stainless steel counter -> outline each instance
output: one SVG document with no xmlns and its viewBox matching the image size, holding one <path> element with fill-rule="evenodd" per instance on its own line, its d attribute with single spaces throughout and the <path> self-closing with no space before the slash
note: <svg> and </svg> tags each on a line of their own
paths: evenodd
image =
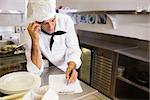
<svg viewBox="0 0 150 100">
<path fill-rule="evenodd" d="M 82 93 L 72 94 L 59 94 L 59 99 L 62 100 L 108 100 L 110 99 L 98 92 L 98 91 L 87 85 L 81 81 L 80 82 L 81 86 L 83 90 L 83 91 Z M 53 66 L 49 67 L 51 68 L 45 68 L 44 71 L 41 76 L 42 82 L 42 86 L 47 85 L 48 85 L 48 76 L 54 74 L 64 74 L 64 72 L 57 68 Z"/>
</svg>

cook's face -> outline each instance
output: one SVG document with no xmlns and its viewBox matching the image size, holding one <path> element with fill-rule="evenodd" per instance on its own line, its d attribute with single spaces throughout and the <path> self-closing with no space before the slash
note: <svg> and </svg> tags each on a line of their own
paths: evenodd
<svg viewBox="0 0 150 100">
<path fill-rule="evenodd" d="M 54 31 L 56 22 L 56 18 L 54 16 L 54 18 L 47 20 L 42 21 L 44 22 L 39 22 L 37 23 L 41 24 L 41 28 L 45 31 L 49 33 L 55 32 Z"/>
</svg>

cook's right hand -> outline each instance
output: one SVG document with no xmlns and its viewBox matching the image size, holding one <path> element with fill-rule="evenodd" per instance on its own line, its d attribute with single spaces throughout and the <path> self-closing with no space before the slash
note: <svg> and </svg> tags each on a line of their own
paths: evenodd
<svg viewBox="0 0 150 100">
<path fill-rule="evenodd" d="M 30 23 L 28 27 L 27 28 L 27 29 L 29 33 L 29 35 L 30 35 L 32 40 L 39 40 L 39 33 L 41 26 L 41 25 L 35 22 L 31 23 Z"/>
</svg>

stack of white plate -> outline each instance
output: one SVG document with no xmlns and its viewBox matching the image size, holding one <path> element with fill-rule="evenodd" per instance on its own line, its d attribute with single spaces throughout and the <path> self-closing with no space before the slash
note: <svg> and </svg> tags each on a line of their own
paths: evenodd
<svg viewBox="0 0 150 100">
<path fill-rule="evenodd" d="M 5 75 L 0 78 L 0 92 L 4 93 L 5 94 L 12 94 L 16 93 L 25 92 L 31 89 L 37 88 L 40 87 L 41 83 L 41 79 L 40 76 L 33 74 L 29 72 L 22 71 L 20 72 L 16 72 L 10 73 Z"/>
</svg>

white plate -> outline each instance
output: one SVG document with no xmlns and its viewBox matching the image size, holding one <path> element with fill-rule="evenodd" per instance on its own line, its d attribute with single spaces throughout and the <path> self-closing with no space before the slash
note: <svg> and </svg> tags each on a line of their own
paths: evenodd
<svg viewBox="0 0 150 100">
<path fill-rule="evenodd" d="M 5 75 L 0 78 L 0 90 L 2 93 L 9 94 L 17 93 L 27 91 L 27 90 L 40 87 L 41 83 L 41 81 L 40 76 L 38 76 L 29 72 L 22 71 L 20 72 L 16 72 L 10 73 Z"/>
</svg>

